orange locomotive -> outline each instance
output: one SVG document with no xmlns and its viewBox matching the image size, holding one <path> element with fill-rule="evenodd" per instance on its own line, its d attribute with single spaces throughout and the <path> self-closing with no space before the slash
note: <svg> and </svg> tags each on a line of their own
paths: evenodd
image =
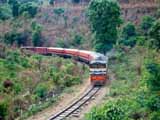
<svg viewBox="0 0 160 120">
<path fill-rule="evenodd" d="M 103 85 L 108 81 L 107 66 L 107 60 L 105 56 L 99 53 L 89 51 L 74 49 L 57 48 L 53 47 L 23 47 L 20 49 L 24 49 L 32 51 L 39 54 L 47 55 L 51 55 L 53 54 L 67 58 L 71 58 L 70 57 L 77 59 L 76 60 L 84 62 L 89 65 L 90 69 L 90 79 L 92 84 L 95 85 Z"/>
</svg>

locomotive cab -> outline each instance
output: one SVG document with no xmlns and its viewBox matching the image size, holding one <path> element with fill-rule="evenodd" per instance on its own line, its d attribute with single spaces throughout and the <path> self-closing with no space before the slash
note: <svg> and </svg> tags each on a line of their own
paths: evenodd
<svg viewBox="0 0 160 120">
<path fill-rule="evenodd" d="M 106 83 L 107 79 L 107 74 L 106 61 L 91 61 L 90 64 L 90 78 L 92 85 L 104 85 Z"/>
</svg>

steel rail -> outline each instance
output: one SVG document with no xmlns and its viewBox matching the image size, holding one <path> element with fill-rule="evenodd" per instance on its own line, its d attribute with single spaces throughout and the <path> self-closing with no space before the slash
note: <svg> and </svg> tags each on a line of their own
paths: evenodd
<svg viewBox="0 0 160 120">
<path fill-rule="evenodd" d="M 75 112 L 76 111 L 87 102 L 100 90 L 100 87 L 91 87 L 85 94 L 76 101 L 60 112 L 55 115 L 51 116 L 48 120 L 63 120 L 64 119 Z"/>
</svg>

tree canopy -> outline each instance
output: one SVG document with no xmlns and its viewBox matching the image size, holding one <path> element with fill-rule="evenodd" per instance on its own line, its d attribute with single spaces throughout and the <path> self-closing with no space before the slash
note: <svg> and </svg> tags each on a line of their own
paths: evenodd
<svg viewBox="0 0 160 120">
<path fill-rule="evenodd" d="M 117 35 L 117 29 L 121 22 L 120 15 L 120 8 L 117 2 L 116 1 L 106 0 L 92 0 L 89 5 L 88 11 L 88 15 L 91 28 L 92 31 L 95 35 L 95 40 L 93 40 L 93 44 L 96 51 L 104 53 L 112 48 L 114 43 L 116 43 Z"/>
<path fill-rule="evenodd" d="M 160 49 L 160 19 L 158 20 L 157 20 L 151 28 L 150 33 L 150 37 L 154 39 L 153 41 L 153 45 L 158 49 Z"/>
</svg>

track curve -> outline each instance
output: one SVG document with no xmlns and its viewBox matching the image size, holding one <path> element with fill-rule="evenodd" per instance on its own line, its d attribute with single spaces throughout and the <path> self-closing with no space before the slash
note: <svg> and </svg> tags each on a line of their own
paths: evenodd
<svg viewBox="0 0 160 120">
<path fill-rule="evenodd" d="M 74 113 L 76 111 L 87 102 L 102 88 L 100 87 L 91 87 L 85 94 L 76 101 L 70 105 L 60 112 L 50 117 L 48 120 L 62 120 Z"/>
</svg>

